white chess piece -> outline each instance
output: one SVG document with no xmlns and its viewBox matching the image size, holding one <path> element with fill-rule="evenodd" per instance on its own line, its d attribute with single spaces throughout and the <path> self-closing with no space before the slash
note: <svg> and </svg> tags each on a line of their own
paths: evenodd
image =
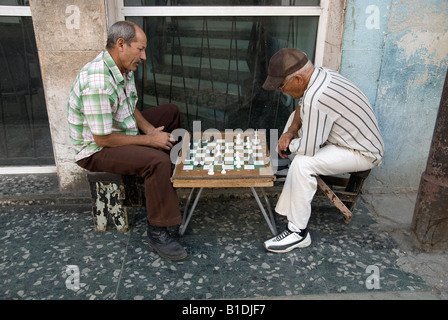
<svg viewBox="0 0 448 320">
<path fill-rule="evenodd" d="M 208 171 L 208 175 L 214 175 L 214 171 L 213 164 L 210 164 L 209 170 Z"/>
<path fill-rule="evenodd" d="M 221 172 L 221 174 L 226 174 L 226 170 L 223 168 Z"/>
<path fill-rule="evenodd" d="M 238 132 L 236 142 L 237 144 L 241 144 L 241 134 L 239 133 Z"/>
<path fill-rule="evenodd" d="M 241 168 L 241 161 L 240 156 L 238 150 L 235 159 L 236 157 L 236 166 L 237 168 Z"/>
<path fill-rule="evenodd" d="M 256 129 L 255 134 L 254 144 L 258 144 L 260 140 L 259 141 L 258 130 L 257 131 Z"/>
</svg>

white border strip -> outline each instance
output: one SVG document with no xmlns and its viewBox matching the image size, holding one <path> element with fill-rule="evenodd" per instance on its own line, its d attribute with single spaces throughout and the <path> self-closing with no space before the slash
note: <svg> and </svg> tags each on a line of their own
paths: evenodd
<svg viewBox="0 0 448 320">
<path fill-rule="evenodd" d="M 0 16 L 31 16 L 31 10 L 29 6 L 0 6 Z"/>
<path fill-rule="evenodd" d="M 327 34 L 328 19 L 329 11 L 329 0 L 321 0 L 322 13 L 319 17 L 318 27 L 316 39 L 315 58 L 314 64 L 318 66 L 323 66 L 323 58 L 325 47 L 325 42 Z"/>
<path fill-rule="evenodd" d="M 130 7 L 124 6 L 121 8 L 122 16 L 164 16 L 168 17 L 173 16 L 251 16 L 320 16 L 322 13 L 322 8 L 319 6 L 298 7 L 288 6 L 205 6 L 196 6 L 192 7 L 186 6 L 162 6 Z"/>
<path fill-rule="evenodd" d="M 56 166 L 7 166 L 3 167 L 0 167 L 0 175 L 17 174 L 40 174 L 57 173 L 57 169 Z"/>
</svg>

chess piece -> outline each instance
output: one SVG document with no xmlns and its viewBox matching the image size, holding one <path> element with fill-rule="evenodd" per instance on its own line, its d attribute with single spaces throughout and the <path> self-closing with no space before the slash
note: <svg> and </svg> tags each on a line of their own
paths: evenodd
<svg viewBox="0 0 448 320">
<path fill-rule="evenodd" d="M 239 133 L 238 132 L 236 140 L 236 144 L 241 144 L 241 134 Z"/>
<path fill-rule="evenodd" d="M 260 140 L 259 141 L 259 136 L 258 136 L 259 134 L 257 129 L 254 134 L 255 138 L 254 139 L 254 144 L 258 145 L 258 144 Z"/>
<path fill-rule="evenodd" d="M 221 145 L 218 144 L 216 147 L 216 150 L 215 154 L 218 158 L 219 157 L 222 155 L 221 150 Z"/>
<path fill-rule="evenodd" d="M 248 163 L 249 165 L 253 165 L 254 163 L 253 154 L 250 154 L 249 156 Z"/>
<path fill-rule="evenodd" d="M 235 159 L 236 159 L 236 166 L 237 168 L 241 168 L 241 161 L 240 156 L 238 151 L 237 151 Z"/>
</svg>

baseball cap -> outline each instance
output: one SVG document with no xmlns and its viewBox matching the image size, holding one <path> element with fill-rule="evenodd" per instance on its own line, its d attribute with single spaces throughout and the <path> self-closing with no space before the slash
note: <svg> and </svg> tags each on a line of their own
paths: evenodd
<svg viewBox="0 0 448 320">
<path fill-rule="evenodd" d="M 262 87 L 263 89 L 268 90 L 276 90 L 281 84 L 285 78 L 287 76 L 301 69 L 309 60 L 306 54 L 299 50 L 294 48 L 284 48 L 275 53 L 270 60 L 268 70 L 268 76 Z"/>
</svg>

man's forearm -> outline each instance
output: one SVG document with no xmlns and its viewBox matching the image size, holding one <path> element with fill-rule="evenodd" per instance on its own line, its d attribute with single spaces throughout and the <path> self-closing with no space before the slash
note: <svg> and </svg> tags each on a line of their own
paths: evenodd
<svg viewBox="0 0 448 320">
<path fill-rule="evenodd" d="M 134 114 L 137 124 L 138 128 L 143 132 L 146 134 L 147 134 L 154 129 L 154 126 L 146 120 L 138 109 L 135 109 Z"/>
<path fill-rule="evenodd" d="M 163 132 L 162 127 L 158 127 L 146 134 L 136 135 L 128 135 L 120 133 L 115 132 L 110 134 L 101 136 L 97 135 L 93 135 L 96 144 L 101 147 L 116 147 L 128 145 L 134 145 L 149 146 L 161 149 L 170 150 L 173 146 L 174 141 L 170 133 Z"/>
<path fill-rule="evenodd" d="M 128 135 L 121 133 L 113 133 L 106 135 L 94 135 L 94 139 L 96 144 L 100 147 L 115 147 L 127 145 L 146 145 L 145 136 L 143 135 Z"/>
<path fill-rule="evenodd" d="M 290 126 L 287 131 L 288 131 L 296 133 L 299 131 L 302 125 L 302 122 L 300 116 L 300 104 L 296 109 L 293 120 Z"/>
</svg>

